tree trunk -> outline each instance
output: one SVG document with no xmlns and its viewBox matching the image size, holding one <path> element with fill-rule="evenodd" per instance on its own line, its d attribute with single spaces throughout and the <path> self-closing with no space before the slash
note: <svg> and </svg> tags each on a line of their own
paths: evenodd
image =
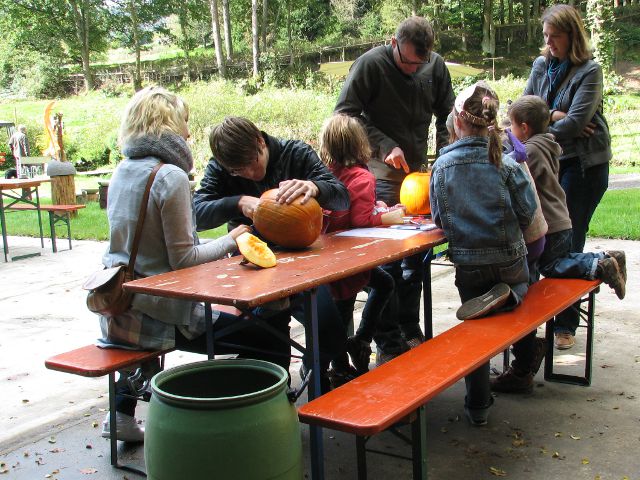
<svg viewBox="0 0 640 480">
<path fill-rule="evenodd" d="M 90 63 L 89 36 L 90 21 L 89 8 L 89 0 L 68 0 L 72 8 L 76 37 L 81 47 L 81 55 L 85 86 L 86 90 L 92 90 L 95 85 Z"/>
<path fill-rule="evenodd" d="M 136 92 L 142 89 L 141 68 L 141 57 L 139 35 L 138 28 L 139 30 L 139 25 L 135 0 L 129 0 L 128 5 L 132 28 L 132 32 L 135 54 L 135 68 L 133 78 L 133 87 Z"/>
<path fill-rule="evenodd" d="M 288 46 L 290 58 L 290 65 L 294 65 L 293 47 L 292 40 L 291 17 L 291 4 L 292 0 L 287 0 L 287 34 Z"/>
<path fill-rule="evenodd" d="M 531 18 L 532 24 L 532 37 L 534 43 L 538 41 L 538 31 L 540 27 L 540 0 L 533 0 L 533 5 L 532 20 Z"/>
<path fill-rule="evenodd" d="M 494 56 L 495 52 L 495 40 L 492 11 L 493 5 L 493 0 L 484 0 L 483 9 L 483 27 L 482 50 L 483 52 Z"/>
<path fill-rule="evenodd" d="M 191 80 L 193 73 L 193 63 L 190 54 L 190 49 L 188 35 L 188 26 L 187 15 L 186 11 L 182 10 L 181 11 L 178 16 L 180 30 L 183 40 L 182 50 L 184 52 L 187 65 L 188 75 Z"/>
<path fill-rule="evenodd" d="M 587 0 L 587 24 L 590 29 L 591 35 L 591 41 L 594 49 L 595 59 L 600 65 L 605 74 L 614 70 L 616 37 L 615 29 L 613 23 L 614 14 L 611 1 L 605 0 Z"/>
<path fill-rule="evenodd" d="M 212 32 L 213 36 L 216 59 L 218 70 L 220 77 L 224 78 L 226 74 L 220 34 L 217 0 L 209 0 L 210 11 L 212 20 Z"/>
<path fill-rule="evenodd" d="M 258 0 L 252 0 L 252 48 L 253 70 L 253 76 L 256 77 L 259 75 L 259 43 L 258 20 Z"/>
<path fill-rule="evenodd" d="M 262 24 L 262 30 L 261 28 L 262 38 L 262 49 L 265 53 L 267 49 L 267 39 L 268 17 L 268 0 L 263 0 Z"/>
<path fill-rule="evenodd" d="M 462 38 L 462 42 L 461 49 L 466 52 L 467 50 L 467 40 L 466 25 L 465 12 L 463 2 L 462 0 L 459 0 L 459 6 L 461 14 L 461 20 Z"/>
<path fill-rule="evenodd" d="M 231 30 L 231 23 L 229 7 L 229 0 L 222 0 L 224 31 L 226 51 L 226 58 L 229 63 L 232 59 L 233 55 L 233 47 L 232 43 Z"/>
<path fill-rule="evenodd" d="M 526 32 L 526 44 L 531 46 L 532 42 L 532 32 L 531 17 L 530 13 L 531 5 L 530 0 L 522 0 L 523 16 Z"/>
<path fill-rule="evenodd" d="M 418 0 L 412 0 L 411 9 L 412 16 L 416 16 L 418 11 Z"/>
<path fill-rule="evenodd" d="M 514 23 L 513 6 L 513 0 L 508 0 L 508 24 L 512 24 Z"/>
<path fill-rule="evenodd" d="M 504 0 L 500 0 L 499 5 L 499 21 L 502 26 L 505 22 L 505 9 Z"/>
</svg>

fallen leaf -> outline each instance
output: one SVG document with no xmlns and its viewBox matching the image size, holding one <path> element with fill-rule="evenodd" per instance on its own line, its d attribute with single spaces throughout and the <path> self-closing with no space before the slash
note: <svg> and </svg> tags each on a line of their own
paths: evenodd
<svg viewBox="0 0 640 480">
<path fill-rule="evenodd" d="M 45 464 L 44 460 L 40 457 L 36 459 L 35 462 L 38 465 L 43 465 Z"/>
<path fill-rule="evenodd" d="M 52 476 L 52 474 L 47 474 L 46 473 L 45 478 L 51 478 Z"/>
<path fill-rule="evenodd" d="M 92 449 L 92 445 L 90 444 L 88 444 L 84 447 L 87 449 Z"/>
<path fill-rule="evenodd" d="M 605 364 L 601 365 L 600 367 L 604 369 L 606 368 L 610 368 L 612 366 Z"/>
<path fill-rule="evenodd" d="M 448 431 L 446 427 L 441 427 L 440 431 L 442 432 L 440 433 L 447 433 Z"/>
<path fill-rule="evenodd" d="M 561 437 L 562 437 L 563 434 L 560 432 L 556 432 L 554 435 L 556 438 Z"/>
<path fill-rule="evenodd" d="M 80 472 L 83 474 L 93 474 L 98 472 L 98 470 L 94 468 L 83 468 L 85 469 L 80 469 Z"/>
<path fill-rule="evenodd" d="M 55 443 L 56 443 L 56 438 L 53 436 L 51 436 L 48 440 L 48 442 L 52 444 Z"/>
<path fill-rule="evenodd" d="M 626 398 L 631 400 L 637 398 L 633 395 L 628 395 Z"/>
<path fill-rule="evenodd" d="M 65 449 L 63 448 L 55 448 L 51 450 L 48 451 L 51 453 L 60 453 L 65 451 Z"/>
<path fill-rule="evenodd" d="M 23 454 L 24 457 L 29 457 L 30 453 L 28 451 L 24 451 Z"/>
<path fill-rule="evenodd" d="M 88 413 L 86 413 L 85 412 L 84 417 L 89 417 L 92 415 Z"/>
<path fill-rule="evenodd" d="M 521 447 L 525 445 L 525 441 L 522 439 L 517 439 L 513 441 L 512 444 L 515 447 Z"/>
<path fill-rule="evenodd" d="M 591 398 L 587 398 L 586 401 L 589 402 L 595 402 L 596 400 L 595 398 L 589 397 Z"/>
<path fill-rule="evenodd" d="M 571 438 L 575 440 L 580 440 L 581 438 L 580 436 L 576 435 L 570 435 L 570 439 Z"/>
<path fill-rule="evenodd" d="M 490 473 L 496 476 L 506 476 L 506 471 L 500 469 L 495 467 L 490 467 L 489 469 Z"/>
<path fill-rule="evenodd" d="M 5 474 L 9 472 L 9 470 L 8 469 L 3 467 L 3 468 L 0 469 L 0 474 Z"/>
<path fill-rule="evenodd" d="M 552 456 L 554 458 L 559 458 L 560 456 L 559 451 L 558 453 L 557 451 L 553 453 Z"/>
<path fill-rule="evenodd" d="M 98 427 L 98 423 L 97 421 L 93 421 L 92 423 L 92 427 L 94 428 Z"/>
<path fill-rule="evenodd" d="M 596 475 L 594 478 L 594 480 L 601 480 L 601 476 L 600 475 Z"/>
<path fill-rule="evenodd" d="M 22 403 L 28 403 L 29 401 L 29 399 L 22 399 Z"/>
<path fill-rule="evenodd" d="M 581 462 L 584 465 L 586 465 L 590 463 L 588 459 L 587 458 L 583 458 Z"/>
</svg>

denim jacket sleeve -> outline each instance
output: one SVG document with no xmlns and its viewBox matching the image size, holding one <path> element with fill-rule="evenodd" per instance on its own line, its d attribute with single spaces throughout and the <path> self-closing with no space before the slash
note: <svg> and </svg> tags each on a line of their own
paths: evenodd
<svg viewBox="0 0 640 480">
<path fill-rule="evenodd" d="M 516 164 L 508 169 L 507 185 L 511 198 L 513 209 L 518 219 L 520 225 L 523 229 L 529 226 L 533 220 L 537 206 L 535 198 L 535 191 L 528 174 Z"/>
</svg>

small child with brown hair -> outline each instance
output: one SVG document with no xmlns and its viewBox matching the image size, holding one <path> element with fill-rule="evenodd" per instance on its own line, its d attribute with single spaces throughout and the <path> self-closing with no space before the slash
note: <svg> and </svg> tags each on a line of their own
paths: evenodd
<svg viewBox="0 0 640 480">
<path fill-rule="evenodd" d="M 403 223 L 404 208 L 399 205 L 387 209 L 385 203 L 375 201 L 375 176 L 366 168 L 371 152 L 365 129 L 356 118 L 337 113 L 326 121 L 321 132 L 319 154 L 323 162 L 348 189 L 351 203 L 349 210 L 332 212 L 325 216 L 325 229 L 327 233 L 356 227 L 371 227 Z M 347 340 L 347 349 L 358 374 L 367 372 L 371 351 L 370 342 L 375 339 L 378 350 L 376 364 L 383 363 L 409 349 L 396 322 L 387 325 L 381 314 L 394 290 L 394 278 L 379 267 L 331 284 L 331 290 L 346 327 L 352 323 L 354 305 L 357 293 L 367 286 L 370 292 L 362 314 L 361 322 L 355 334 Z M 335 378 L 349 373 L 349 362 L 346 353 L 332 362 L 333 371 L 329 376 Z M 389 210 L 382 213 L 377 213 L 381 210 Z"/>
<path fill-rule="evenodd" d="M 626 257 L 623 251 L 571 253 L 572 228 L 564 191 L 558 180 L 560 147 L 551 133 L 547 133 L 549 121 L 549 107 L 539 96 L 527 95 L 515 101 L 509 111 L 512 132 L 518 140 L 524 143 L 527 153 L 529 167 L 540 201 L 542 210 L 548 225 L 544 248 L 532 276 L 536 281 L 542 273 L 545 277 L 564 278 L 579 278 L 592 279 L 599 278 L 613 288 L 620 299 L 625 296 L 626 272 Z M 517 393 L 527 393 L 533 390 L 533 378 L 539 365 L 532 365 L 535 348 L 535 330 L 514 345 L 514 359 L 510 368 L 501 375 L 492 381 L 492 390 L 500 392 Z M 555 331 L 558 345 L 558 337 L 564 341 L 565 335 L 573 343 L 573 332 L 568 332 L 559 324 L 564 313 L 556 317 Z"/>
<path fill-rule="evenodd" d="M 469 320 L 485 316 L 493 312 L 513 309 L 521 302 L 528 289 L 528 273 L 525 242 L 521 231 L 532 223 L 536 209 L 535 192 L 527 174 L 513 158 L 503 155 L 501 133 L 497 120 L 499 103 L 496 93 L 484 82 L 479 82 L 462 91 L 455 100 L 453 124 L 457 141 L 440 150 L 440 155 L 433 167 L 431 181 L 431 209 L 434 222 L 443 228 L 449 243 L 450 257 L 455 266 L 455 283 L 463 303 L 456 314 L 460 320 Z M 489 361 L 465 377 L 466 388 L 465 413 L 471 425 L 483 425 L 487 423 L 489 409 L 493 403 L 489 383 Z"/>
</svg>

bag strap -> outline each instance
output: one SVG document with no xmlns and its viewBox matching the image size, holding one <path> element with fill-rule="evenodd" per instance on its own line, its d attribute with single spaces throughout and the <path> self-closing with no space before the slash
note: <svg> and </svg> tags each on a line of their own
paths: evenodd
<svg viewBox="0 0 640 480">
<path fill-rule="evenodd" d="M 135 233 L 132 247 L 130 257 L 127 268 L 127 270 L 131 278 L 133 279 L 135 262 L 137 255 L 140 238 L 146 215 L 148 199 L 150 194 L 150 190 L 154 181 L 156 174 L 164 164 L 159 162 L 153 169 L 147 182 L 141 204 Z"/>
</svg>

